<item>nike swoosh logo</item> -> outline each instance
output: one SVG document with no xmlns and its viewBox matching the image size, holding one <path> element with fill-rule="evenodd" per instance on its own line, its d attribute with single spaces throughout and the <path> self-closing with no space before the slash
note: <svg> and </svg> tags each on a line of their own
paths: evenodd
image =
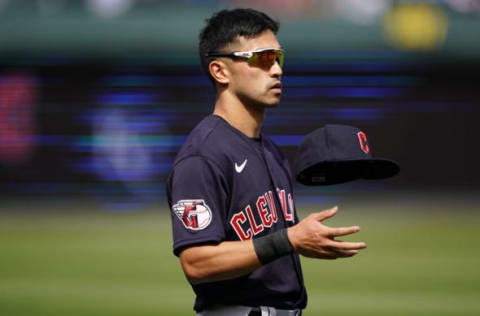
<svg viewBox="0 0 480 316">
<path fill-rule="evenodd" d="M 248 160 L 249 159 L 245 159 L 245 160 L 241 165 L 237 165 L 237 163 L 235 163 L 235 169 L 237 173 L 241 173 L 246 165 L 246 164 Z"/>
</svg>

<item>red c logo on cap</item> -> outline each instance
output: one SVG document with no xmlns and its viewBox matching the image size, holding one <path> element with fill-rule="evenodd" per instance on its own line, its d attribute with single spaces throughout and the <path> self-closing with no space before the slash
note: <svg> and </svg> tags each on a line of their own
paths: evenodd
<svg viewBox="0 0 480 316">
<path fill-rule="evenodd" d="M 361 149 L 367 154 L 370 152 L 370 147 L 369 147 L 366 135 L 364 132 L 358 132 L 357 135 L 359 139 Z"/>
</svg>

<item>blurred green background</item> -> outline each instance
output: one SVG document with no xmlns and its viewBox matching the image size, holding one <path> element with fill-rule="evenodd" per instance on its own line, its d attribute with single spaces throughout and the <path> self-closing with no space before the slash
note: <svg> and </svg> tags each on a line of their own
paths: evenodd
<svg viewBox="0 0 480 316">
<path fill-rule="evenodd" d="M 9 211 L 15 209 L 22 212 L 2 212 L 0 216 L 0 315 L 30 316 L 35 315 L 192 315 L 193 292 L 184 278 L 177 258 L 172 255 L 172 247 L 169 216 L 163 205 L 138 213 L 114 213 L 104 210 L 100 205 L 61 203 L 10 203 Z M 310 300 L 304 315 L 478 315 L 480 311 L 478 296 L 480 292 L 480 255 L 478 251 L 480 240 L 478 203 L 475 199 L 459 196 L 449 197 L 434 195 L 428 197 L 415 195 L 385 196 L 380 199 L 373 194 L 358 196 L 341 197 L 339 214 L 325 223 L 332 226 L 361 225 L 361 232 L 347 239 L 367 241 L 368 248 L 352 259 L 327 260 L 301 259 Z M 326 205 L 313 206 L 297 201 L 302 219 L 309 212 L 330 206 Z"/>
<path fill-rule="evenodd" d="M 374 155 L 399 161 L 401 173 L 392 179 L 312 189 L 297 185 L 295 200 L 300 217 L 339 204 L 339 214 L 325 223 L 332 226 L 361 225 L 362 231 L 348 239 L 368 242 L 368 248 L 353 258 L 333 261 L 302 259 L 309 302 L 304 315 L 480 315 L 480 211 L 480 152 L 478 141 L 480 46 L 480 0 L 411 1 L 361 0 L 0 0 L 0 316 L 193 315 L 194 295 L 172 250 L 170 215 L 165 199 L 165 179 L 173 158 L 190 130 L 211 110 L 215 95 L 201 69 L 196 51 L 198 31 L 210 14 L 224 8 L 253 7 L 267 12 L 282 23 L 278 37 L 286 51 L 284 93 L 280 107 L 269 112 L 264 127 L 293 162 L 297 145 L 305 134 L 327 123 L 354 125 L 367 132 Z"/>
</svg>

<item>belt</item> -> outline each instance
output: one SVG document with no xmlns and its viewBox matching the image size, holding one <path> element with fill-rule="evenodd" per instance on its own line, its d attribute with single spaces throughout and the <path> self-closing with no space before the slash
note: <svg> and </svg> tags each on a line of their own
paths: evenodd
<svg viewBox="0 0 480 316">
<path fill-rule="evenodd" d="M 256 307 L 252 307 L 237 305 L 216 305 L 209 309 L 203 310 L 196 313 L 197 316 L 257 316 L 301 316 L 303 310 L 299 309 L 287 310 L 264 306 Z"/>
<path fill-rule="evenodd" d="M 253 307 L 249 313 L 248 316 L 301 316 L 302 312 L 300 309 L 288 310 L 278 309 L 271 307 L 267 307 L 263 306 L 261 307 Z"/>
</svg>

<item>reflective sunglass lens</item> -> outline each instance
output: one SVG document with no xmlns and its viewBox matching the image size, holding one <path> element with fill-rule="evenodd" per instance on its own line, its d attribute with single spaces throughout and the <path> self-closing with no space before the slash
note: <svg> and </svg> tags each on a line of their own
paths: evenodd
<svg viewBox="0 0 480 316">
<path fill-rule="evenodd" d="M 278 52 L 276 57 L 279 63 L 280 67 L 283 67 L 284 60 L 284 56 L 283 52 L 280 51 Z"/>
<path fill-rule="evenodd" d="M 255 53 L 252 57 L 251 63 L 263 67 L 271 67 L 274 63 L 276 59 L 279 63 L 280 67 L 284 66 L 283 65 L 283 52 L 279 51 L 275 51 L 271 50 L 273 51 L 264 51 Z"/>
</svg>

